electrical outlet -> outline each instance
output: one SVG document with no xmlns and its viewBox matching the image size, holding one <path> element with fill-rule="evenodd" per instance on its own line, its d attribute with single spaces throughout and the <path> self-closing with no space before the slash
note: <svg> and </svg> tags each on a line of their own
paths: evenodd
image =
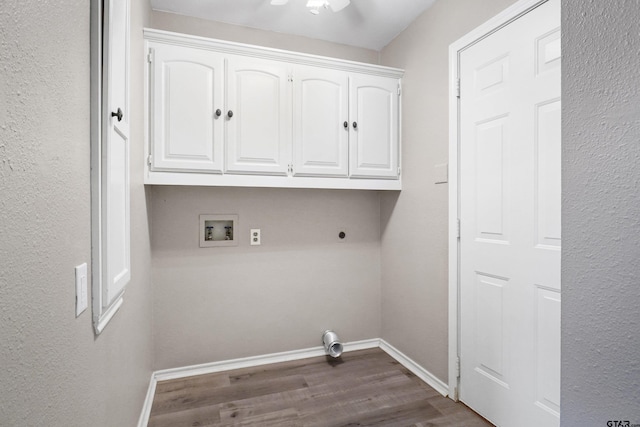
<svg viewBox="0 0 640 427">
<path fill-rule="evenodd" d="M 250 239 L 251 237 L 250 244 L 253 245 L 261 245 L 261 230 L 259 229 L 251 229 L 250 232 Z"/>
</svg>

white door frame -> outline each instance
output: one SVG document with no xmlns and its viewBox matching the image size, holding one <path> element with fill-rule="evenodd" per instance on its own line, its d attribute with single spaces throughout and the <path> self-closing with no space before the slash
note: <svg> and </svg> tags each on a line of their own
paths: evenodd
<svg viewBox="0 0 640 427">
<path fill-rule="evenodd" d="M 520 0 L 499 14 L 450 45 L 449 50 L 449 183 L 449 338 L 449 367 L 448 371 L 449 397 L 458 401 L 459 369 L 459 334 L 460 328 L 459 297 L 459 207 L 459 101 L 458 97 L 459 61 L 461 52 L 525 14 L 549 0 Z"/>
</svg>

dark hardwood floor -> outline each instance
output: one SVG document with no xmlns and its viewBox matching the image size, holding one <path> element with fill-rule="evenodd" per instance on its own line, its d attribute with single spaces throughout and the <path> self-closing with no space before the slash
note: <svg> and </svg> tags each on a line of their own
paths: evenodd
<svg viewBox="0 0 640 427">
<path fill-rule="evenodd" d="M 444 397 L 424 383 L 379 348 L 346 353 L 338 360 L 320 357 L 159 382 L 157 386 L 148 427 L 215 426 L 258 426 L 263 427 L 316 426 L 320 427 L 339 426 L 413 426 L 417 427 L 446 426 L 472 427 L 492 425 L 463 405 Z"/>
</svg>

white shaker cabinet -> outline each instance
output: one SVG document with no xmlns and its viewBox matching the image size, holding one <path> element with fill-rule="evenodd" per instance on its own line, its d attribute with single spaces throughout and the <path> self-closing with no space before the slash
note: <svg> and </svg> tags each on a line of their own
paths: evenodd
<svg viewBox="0 0 640 427">
<path fill-rule="evenodd" d="M 146 71 L 147 131 L 145 184 L 303 188 L 401 190 L 399 170 L 399 88 L 403 70 L 160 31 L 145 29 L 145 42 L 149 63 Z"/>
<path fill-rule="evenodd" d="M 158 44 L 152 44 L 149 49 L 151 114 L 151 139 L 152 151 L 149 161 L 152 171 L 197 171 L 203 173 L 223 173 L 223 136 L 224 120 L 222 116 L 224 108 L 223 98 L 224 82 L 224 60 L 222 55 L 204 50 L 181 46 Z"/>
<path fill-rule="evenodd" d="M 224 118 L 226 122 L 226 167 L 225 172 L 230 173 L 277 175 L 288 175 L 291 156 L 291 114 L 290 89 L 288 67 L 280 62 L 232 56 L 227 58 L 227 110 Z"/>
<path fill-rule="evenodd" d="M 351 74 L 350 79 L 350 176 L 365 178 L 397 178 L 399 174 L 398 166 L 399 150 L 399 99 L 400 87 L 397 79 L 376 76 Z"/>
</svg>

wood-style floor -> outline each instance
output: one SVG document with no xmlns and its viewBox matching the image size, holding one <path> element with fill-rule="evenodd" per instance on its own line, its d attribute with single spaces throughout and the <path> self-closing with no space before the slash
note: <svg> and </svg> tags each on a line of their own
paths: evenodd
<svg viewBox="0 0 640 427">
<path fill-rule="evenodd" d="M 492 425 L 462 404 L 441 396 L 379 348 L 346 353 L 338 360 L 320 357 L 191 377 L 182 379 L 158 382 L 150 416 L 149 427 L 214 426 L 258 426 L 262 427 L 317 426 L 321 427 L 338 426 L 457 426 L 461 427 L 490 426 Z"/>
</svg>

